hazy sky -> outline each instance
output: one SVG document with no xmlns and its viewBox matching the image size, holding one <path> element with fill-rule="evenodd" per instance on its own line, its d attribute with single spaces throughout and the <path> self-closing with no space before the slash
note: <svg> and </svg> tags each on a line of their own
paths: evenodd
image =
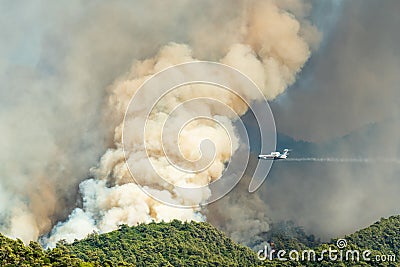
<svg viewBox="0 0 400 267">
<path fill-rule="evenodd" d="M 399 51 L 400 35 L 400 19 L 397 13 L 400 9 L 400 1 L 343 1 L 340 15 L 319 50 L 314 54 L 306 65 L 297 82 L 271 104 L 275 117 L 278 131 L 291 137 L 296 140 L 305 140 L 316 144 L 303 145 L 304 151 L 293 151 L 293 155 L 299 157 L 304 153 L 319 157 L 364 158 L 377 158 L 400 159 L 400 111 L 399 107 L 400 95 L 400 55 Z M 279 219 L 292 218 L 309 230 L 326 237 L 352 232 L 362 226 L 368 225 L 381 217 L 399 213 L 400 167 L 398 163 L 384 163 L 373 160 L 366 164 L 348 163 L 322 163 L 318 162 L 275 164 L 269 178 L 264 186 L 263 196 L 266 202 L 271 204 L 273 210 L 270 215 L 275 214 Z M 280 147 L 286 147 L 285 141 L 281 140 Z"/>
</svg>

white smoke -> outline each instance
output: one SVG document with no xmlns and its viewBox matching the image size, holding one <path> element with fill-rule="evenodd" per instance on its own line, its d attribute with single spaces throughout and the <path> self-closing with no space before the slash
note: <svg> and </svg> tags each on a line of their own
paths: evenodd
<svg viewBox="0 0 400 267">
<path fill-rule="evenodd" d="M 134 63 L 129 72 L 115 81 L 108 91 L 107 109 L 115 127 L 113 142 L 101 158 L 98 165 L 90 170 L 89 179 L 80 183 L 79 188 L 82 199 L 82 205 L 73 210 L 66 221 L 57 223 L 46 241 L 50 246 L 63 237 L 68 241 L 83 237 L 92 231 L 105 232 L 112 230 L 124 223 L 131 225 L 141 222 L 168 220 L 175 218 L 183 220 L 205 220 L 200 209 L 179 209 L 164 205 L 147 196 L 134 182 L 126 166 L 121 141 L 123 116 L 129 101 L 140 85 L 153 74 L 169 66 L 198 59 L 216 59 L 241 71 L 253 79 L 268 99 L 273 99 L 291 85 L 320 38 L 318 31 L 306 19 L 311 5 L 300 0 L 284 1 L 264 1 L 239 1 L 231 6 L 232 11 L 225 6 L 216 6 L 207 23 L 194 23 L 186 10 L 191 6 L 183 0 L 170 16 L 189 21 L 190 34 L 185 37 L 179 36 L 180 32 L 174 33 L 172 41 L 186 39 L 191 45 L 171 43 L 161 48 L 155 56 Z M 88 6 L 94 10 L 86 17 L 100 22 L 79 32 L 77 45 L 65 44 L 74 48 L 57 71 L 67 74 L 59 81 L 40 84 L 41 87 L 57 87 L 60 81 L 65 83 L 63 100 L 68 107 L 63 117 L 52 116 L 52 110 L 46 110 L 46 117 L 39 113 L 35 118 L 43 118 L 39 126 L 31 124 L 31 129 L 43 129 L 47 122 L 55 120 L 60 123 L 88 112 L 88 107 L 99 108 L 104 93 L 96 89 L 102 87 L 115 72 L 127 67 L 127 63 L 133 58 L 143 58 L 153 51 L 146 46 L 153 43 L 152 23 L 139 16 L 148 29 L 145 33 L 135 28 L 133 35 L 126 25 L 139 25 L 136 17 L 126 13 L 128 9 L 120 3 L 109 9 L 106 5 Z M 21 152 L 30 164 L 27 173 L 16 176 L 29 190 L 18 195 L 20 182 L 2 181 L 0 189 L 7 200 L 14 205 L 19 204 L 17 209 L 7 209 L 7 223 L 2 222 L 4 232 L 15 237 L 21 237 L 26 241 L 46 232 L 57 219 L 74 204 L 67 193 L 85 176 L 85 167 L 92 162 L 103 145 L 84 154 L 84 163 L 78 172 L 72 169 L 82 160 L 78 157 L 82 143 L 70 145 L 69 140 L 74 140 L 75 134 L 65 136 L 66 128 L 76 129 L 74 120 L 65 126 L 52 128 L 48 137 L 45 131 L 39 141 L 31 139 L 33 155 Z M 207 138 L 217 144 L 215 160 L 208 170 L 195 174 L 182 173 L 171 167 L 161 153 L 159 132 L 168 112 L 175 106 L 191 98 L 205 95 L 223 101 L 241 116 L 247 109 L 243 102 L 225 92 L 208 86 L 200 85 L 176 90 L 162 100 L 151 115 L 148 126 L 151 130 L 146 138 L 152 152 L 149 156 L 157 171 L 174 184 L 188 186 L 205 185 L 219 177 L 224 170 L 224 165 L 238 148 L 240 142 L 230 117 L 222 116 L 223 128 L 207 121 L 197 120 L 183 130 L 179 143 L 182 152 L 186 158 L 193 159 L 199 156 L 194 147 L 198 147 L 200 140 Z M 143 176 L 134 178 L 144 179 L 149 188 L 170 197 L 173 202 L 198 205 L 211 195 L 206 186 L 201 195 L 190 196 L 161 184 L 153 184 L 145 165 L 141 165 L 142 159 L 148 156 L 142 148 L 136 148 L 134 140 L 128 146 L 128 159 L 141 169 Z M 108 36 L 96 32 L 109 26 L 119 30 Z M 91 144 L 100 139 L 96 134 L 89 134 L 83 139 Z M 166 15 L 157 17 L 157 24 L 172 24 Z M 129 46 L 131 39 L 142 43 L 133 53 Z M 85 99 L 86 88 L 93 90 L 91 101 Z M 206 106 L 211 117 L 220 115 L 210 106 Z M 104 56 L 98 59 L 94 55 L 110 53 L 116 54 L 121 50 L 118 56 Z M 154 12 L 162 14 L 155 5 L 149 4 L 148 8 Z M 156 48 L 161 40 L 168 43 L 168 37 L 157 37 Z M 135 116 L 142 116 L 139 112 L 128 117 L 134 126 Z M 41 160 L 33 160 L 36 153 L 43 153 Z M 89 122 L 91 129 L 97 125 L 98 119 Z M 50 58 L 47 63 L 54 65 L 58 58 Z M 142 41 L 134 39 L 144 35 L 151 36 Z M 105 16 L 109 11 L 120 16 Z M 6 127 L 12 130 L 12 122 L 8 122 Z M 34 185 L 40 184 L 40 190 L 34 190 Z M 81 123 L 86 124 L 91 118 L 85 118 Z M 47 159 L 51 159 L 50 167 L 46 165 Z M 34 182 L 30 183 L 30 176 L 35 177 Z M 191 111 L 187 110 L 186 117 L 190 117 Z M 84 127 L 78 134 L 88 130 Z M 27 106 L 34 111 L 36 106 Z M 5 133 L 12 138 L 13 133 Z M 50 96 L 58 99 L 57 94 Z M 54 110 L 61 108 L 55 105 Z M 223 5 L 231 5 L 229 1 Z"/>
<path fill-rule="evenodd" d="M 190 2 L 177 0 L 172 3 L 164 4 L 154 0 L 130 2 L 120 1 L 107 1 L 64 3 L 44 0 L 31 4 L 5 0 L 0 3 L 0 35 L 2 39 L 0 46 L 0 123 L 1 127 L 0 152 L 0 187 L 2 202 L 0 206 L 0 232 L 13 238 L 19 237 L 28 242 L 48 233 L 57 222 L 66 218 L 77 205 L 79 183 L 88 177 L 88 169 L 95 164 L 106 149 L 112 145 L 112 133 L 118 121 L 108 120 L 104 106 L 107 91 L 103 90 L 132 64 L 132 59 L 154 55 L 160 46 L 172 40 L 186 40 L 199 15 L 185 11 L 194 8 Z M 210 13 L 210 1 L 201 1 L 193 10 L 203 10 L 206 14 Z M 214 5 L 212 9 L 220 13 L 221 9 Z M 224 13 L 229 15 L 231 11 L 225 9 Z M 225 17 L 220 17 L 220 21 L 227 21 Z M 211 22 L 217 18 L 210 15 Z M 163 10 L 170 8 L 168 14 Z"/>
<path fill-rule="evenodd" d="M 152 75 L 172 65 L 195 60 L 191 48 L 186 45 L 172 43 L 162 48 L 155 57 L 135 63 L 129 74 L 115 82 L 110 90 L 109 105 L 115 118 L 121 121 L 115 130 L 114 143 L 115 148 L 110 149 L 103 155 L 98 166 L 90 171 L 94 178 L 81 183 L 80 190 L 83 200 L 83 208 L 76 208 L 65 223 L 59 223 L 53 230 L 46 244 L 53 246 L 58 239 L 65 239 L 70 242 L 77 238 L 81 238 L 92 231 L 105 232 L 115 229 L 121 224 L 133 225 L 143 222 L 177 219 L 184 220 L 205 220 L 199 209 L 183 209 L 167 206 L 147 196 L 132 179 L 124 160 L 122 145 L 122 119 L 131 98 L 142 83 Z M 294 15 L 280 8 L 276 1 L 249 1 L 245 7 L 246 14 L 241 23 L 245 27 L 235 43 L 230 44 L 226 54 L 220 61 L 225 64 L 235 67 L 253 79 L 268 99 L 273 99 L 294 82 L 297 74 L 310 55 L 310 44 L 318 38 L 317 31 L 308 23 L 304 24 L 296 19 Z M 148 125 L 150 134 L 145 137 L 149 145 L 151 161 L 158 173 L 171 182 L 179 186 L 206 185 L 221 176 L 225 164 L 238 147 L 239 140 L 229 119 L 225 119 L 225 127 L 229 129 L 230 143 L 224 130 L 209 122 L 196 120 L 194 124 L 185 128 L 179 140 L 180 150 L 186 158 L 193 160 L 199 156 L 197 151 L 192 149 L 204 138 L 208 138 L 217 144 L 215 161 L 206 171 L 191 175 L 173 168 L 162 153 L 161 134 L 162 128 L 169 110 L 188 99 L 203 95 L 222 100 L 240 115 L 246 113 L 247 107 L 224 91 L 206 85 L 191 85 L 190 88 L 180 88 L 165 96 L 152 113 Z M 198 205 L 210 196 L 209 190 L 205 189 L 202 195 L 186 195 L 162 184 L 155 184 L 147 174 L 146 165 L 140 163 L 147 155 L 143 148 L 137 146 L 134 139 L 131 144 L 126 144 L 128 160 L 143 173 L 143 177 L 134 177 L 149 186 L 148 190 L 153 190 L 170 197 L 172 203 Z M 126 114 L 130 125 L 135 125 L 135 118 L 146 114 Z M 257 225 L 261 222 L 252 215 L 248 219 L 246 215 L 237 221 L 247 220 Z M 201 106 L 208 111 L 211 117 L 217 115 L 211 106 Z M 186 115 L 190 118 L 191 110 L 187 110 Z M 86 227 L 73 227 L 81 223 Z M 300 0 L 291 2 L 301 4 Z M 236 229 L 232 230 L 236 233 L 241 232 Z M 307 42 L 314 35 L 313 41 Z M 253 227 L 258 232 L 260 227 Z M 238 240 L 242 239 L 234 236 Z"/>
</svg>

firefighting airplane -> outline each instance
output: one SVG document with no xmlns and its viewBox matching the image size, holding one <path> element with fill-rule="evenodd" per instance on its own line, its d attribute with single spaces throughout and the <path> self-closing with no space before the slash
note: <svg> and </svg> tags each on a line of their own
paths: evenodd
<svg viewBox="0 0 400 267">
<path fill-rule="evenodd" d="M 259 159 L 270 160 L 274 160 L 287 159 L 288 155 L 289 155 L 289 151 L 292 151 L 288 149 L 284 149 L 282 154 L 279 152 L 272 152 L 269 154 L 262 155 L 264 154 L 262 154 L 258 156 Z"/>
</svg>

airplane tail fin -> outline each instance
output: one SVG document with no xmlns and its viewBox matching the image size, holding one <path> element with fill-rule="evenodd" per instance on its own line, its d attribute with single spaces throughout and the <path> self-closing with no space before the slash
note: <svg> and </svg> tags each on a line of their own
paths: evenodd
<svg viewBox="0 0 400 267">
<path fill-rule="evenodd" d="M 289 149 L 284 149 L 283 153 L 284 151 L 283 155 L 289 155 L 289 151 L 292 151 Z"/>
</svg>

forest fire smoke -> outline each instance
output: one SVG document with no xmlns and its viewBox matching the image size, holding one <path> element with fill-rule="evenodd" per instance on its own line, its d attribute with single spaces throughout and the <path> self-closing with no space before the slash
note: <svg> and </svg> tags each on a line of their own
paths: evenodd
<svg viewBox="0 0 400 267">
<path fill-rule="evenodd" d="M 218 53 L 210 52 L 208 47 L 201 48 L 197 45 L 200 37 L 206 40 L 219 38 L 211 33 L 206 37 L 200 26 L 194 27 L 190 45 L 171 43 L 161 48 L 155 56 L 134 63 L 129 73 L 117 79 L 109 89 L 107 108 L 117 126 L 114 132 L 113 145 L 105 152 L 97 166 L 91 169 L 89 178 L 80 183 L 79 188 L 82 199 L 82 205 L 75 208 L 65 222 L 58 222 L 42 241 L 49 246 L 54 246 L 57 240 L 65 238 L 68 242 L 81 238 L 94 231 L 105 232 L 115 229 L 122 224 L 134 225 L 140 222 L 146 222 L 176 219 L 185 220 L 206 220 L 200 208 L 181 209 L 162 204 L 146 195 L 133 180 L 126 165 L 122 143 L 122 132 L 124 115 L 130 100 L 137 90 L 151 75 L 176 64 L 198 60 L 207 60 L 218 54 L 219 62 L 234 67 L 252 79 L 262 91 L 267 99 L 272 100 L 289 86 L 294 83 L 297 75 L 320 39 L 320 33 L 305 19 L 310 9 L 310 5 L 301 1 L 270 1 L 248 1 L 240 2 L 244 12 L 237 17 L 231 19 L 226 27 L 238 29 L 231 33 L 230 37 L 219 41 L 214 39 L 212 47 L 218 47 Z M 150 190 L 158 191 L 169 196 L 173 202 L 197 205 L 201 203 L 211 195 L 207 188 L 201 195 L 188 195 L 161 184 L 152 184 L 145 165 L 141 165 L 141 160 L 145 157 L 149 156 L 154 167 L 173 183 L 186 186 L 205 185 L 218 178 L 224 170 L 225 165 L 238 148 L 240 140 L 236 133 L 232 118 L 218 114 L 212 105 L 199 107 L 208 111 L 210 117 L 219 115 L 224 127 L 220 127 L 208 120 L 196 120 L 186 126 L 182 132 L 179 141 L 180 150 L 185 158 L 192 160 L 198 158 L 200 152 L 192 149 L 199 146 L 200 140 L 207 138 L 216 144 L 216 155 L 213 162 L 207 170 L 194 174 L 188 174 L 172 168 L 162 153 L 160 146 L 160 132 L 167 115 L 173 108 L 189 99 L 204 96 L 221 100 L 240 116 L 246 112 L 247 106 L 235 97 L 208 85 L 193 85 L 177 89 L 165 96 L 155 107 L 149 119 L 146 139 L 152 152 L 148 156 L 143 148 L 135 146 L 135 142 L 128 145 L 127 160 L 135 163 L 142 173 Z M 48 220 L 53 216 L 33 207 L 33 194 L 29 206 L 22 202 L 18 212 L 11 211 L 11 222 L 18 220 L 20 224 L 12 223 L 12 228 L 2 230 L 12 236 L 22 237 L 25 241 L 37 238 L 46 231 L 37 217 L 42 216 Z M 128 119 L 134 121 L 136 116 L 141 116 L 140 112 L 135 114 L 128 114 Z M 19 224 L 29 225 L 33 230 L 28 233 Z M 218 29 L 206 25 L 207 29 L 217 33 Z M 185 118 L 190 118 L 191 110 L 187 110 Z M 49 198 L 56 198 L 55 194 L 50 194 Z M 56 203 L 54 208 L 61 209 Z M 199 36 L 195 37 L 197 28 Z M 253 218 L 244 218 L 248 221 Z M 49 182 L 50 192 L 52 187 Z"/>
<path fill-rule="evenodd" d="M 70 216 L 67 222 L 57 224 L 49 240 L 49 245 L 61 238 L 71 241 L 75 238 L 81 238 L 92 231 L 105 232 L 115 229 L 121 224 L 133 225 L 142 222 L 169 220 L 175 218 L 182 220 L 204 220 L 200 209 L 180 209 L 165 205 L 150 198 L 133 182 L 124 160 L 121 138 L 122 138 L 122 123 L 116 128 L 114 138 L 115 148 L 108 150 L 103 156 L 98 167 L 91 169 L 94 178 L 81 183 L 80 188 L 83 199 L 83 209 L 77 208 Z M 297 74 L 310 55 L 309 45 L 301 34 L 301 23 L 290 14 L 279 8 L 274 1 L 249 2 L 243 24 L 246 28 L 240 42 L 231 45 L 221 62 L 239 69 L 253 79 L 268 99 L 273 99 L 289 85 L 293 83 Z M 216 158 L 208 170 L 195 175 L 182 172 L 171 167 L 167 159 L 162 156 L 162 148 L 159 129 L 163 127 L 163 121 L 173 107 L 189 99 L 203 95 L 223 100 L 239 115 L 243 115 L 247 108 L 243 103 L 221 91 L 206 85 L 191 85 L 191 88 L 180 88 L 165 96 L 153 112 L 149 124 L 153 129 L 147 137 L 151 147 L 152 155 L 150 155 L 153 166 L 165 177 L 180 185 L 184 184 L 190 186 L 190 184 L 205 185 L 221 176 L 225 164 L 237 149 L 239 140 L 235 133 L 234 128 L 228 117 L 224 126 L 229 130 L 229 139 L 223 129 L 217 127 L 208 121 L 195 120 L 183 133 L 179 141 L 180 149 L 186 158 L 194 159 L 200 155 L 192 150 L 203 137 L 207 137 L 217 146 Z M 130 100 L 140 85 L 153 74 L 173 65 L 194 60 L 191 49 L 186 45 L 172 43 L 162 48 L 155 57 L 136 63 L 127 77 L 122 78 L 112 86 L 109 104 L 116 116 L 121 120 Z M 151 189 L 170 196 L 177 204 L 190 203 L 194 205 L 199 204 L 209 197 L 210 192 L 206 190 L 199 196 L 180 194 L 167 187 L 157 184 Z M 147 171 L 141 164 L 141 159 L 147 156 L 143 148 L 137 148 L 133 142 L 130 146 L 128 161 L 134 162 L 143 174 L 147 184 L 151 187 L 151 177 L 146 176 Z M 208 109 L 211 117 L 217 115 L 211 106 L 202 106 L 201 109 Z M 73 227 L 76 221 L 82 222 L 89 227 Z M 145 114 L 127 114 L 132 120 Z M 313 33 L 318 32 L 308 25 Z M 187 110 L 188 118 L 191 111 Z"/>
</svg>

